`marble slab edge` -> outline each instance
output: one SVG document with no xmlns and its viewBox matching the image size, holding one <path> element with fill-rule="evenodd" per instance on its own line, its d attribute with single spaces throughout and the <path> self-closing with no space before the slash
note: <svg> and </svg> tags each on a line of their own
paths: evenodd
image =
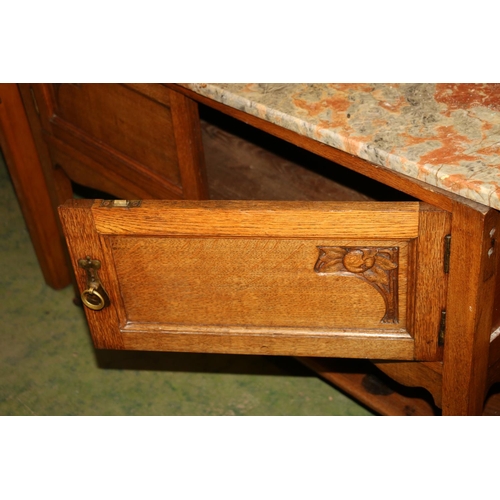
<svg viewBox="0 0 500 500">
<path fill-rule="evenodd" d="M 500 209 L 500 84 L 215 84 L 193 83 L 181 85 L 203 96 L 298 133 L 376 164 L 493 208 Z"/>
</svg>

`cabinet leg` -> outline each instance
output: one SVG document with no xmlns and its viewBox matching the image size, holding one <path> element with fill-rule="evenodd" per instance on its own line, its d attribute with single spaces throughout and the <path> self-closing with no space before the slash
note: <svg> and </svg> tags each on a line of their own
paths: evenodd
<svg viewBox="0 0 500 500">
<path fill-rule="evenodd" d="M 492 314 L 495 289 L 496 261 L 494 239 L 500 231 L 499 216 L 497 212 L 478 205 L 472 206 L 455 202 L 452 217 L 452 235 L 447 307 L 447 320 L 445 338 L 443 364 L 443 382 L 442 389 L 443 415 L 482 415 L 487 387 L 488 359 L 492 321 Z"/>
<path fill-rule="evenodd" d="M 16 84 L 0 84 L 0 142 L 14 186 L 31 238 L 43 274 L 47 284 L 57 289 L 67 286 L 71 280 L 64 247 L 58 225 L 57 215 L 53 207 L 46 182 L 18 88 Z"/>
</svg>

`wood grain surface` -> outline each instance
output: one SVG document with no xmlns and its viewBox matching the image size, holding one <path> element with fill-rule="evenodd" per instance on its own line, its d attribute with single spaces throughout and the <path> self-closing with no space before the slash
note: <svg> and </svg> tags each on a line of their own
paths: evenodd
<svg viewBox="0 0 500 500">
<path fill-rule="evenodd" d="M 341 238 L 406 239 L 418 237 L 419 204 L 415 202 L 400 203 L 356 202 L 282 202 L 250 201 L 203 201 L 199 202 L 183 201 L 144 200 L 140 208 L 127 210 L 115 210 L 100 206 L 102 202 L 98 199 L 92 209 L 97 231 L 102 234 L 116 235 L 141 234 L 150 236 L 177 235 L 244 237 L 264 237 L 271 236 L 289 238 Z"/>
<path fill-rule="evenodd" d="M 318 246 L 344 244 L 344 241 L 290 239 L 216 238 L 162 238 L 128 237 L 112 239 L 113 257 L 129 321 L 163 323 L 179 325 L 249 326 L 254 327 L 266 326 L 271 329 L 283 327 L 307 327 L 312 329 L 329 331 L 341 328 L 352 330 L 380 329 L 381 330 L 406 329 L 406 277 L 407 271 L 406 244 L 401 242 L 399 265 L 400 284 L 399 299 L 401 314 L 397 324 L 382 322 L 386 309 L 383 296 L 367 280 L 359 279 L 354 275 L 318 274 L 314 269 L 318 256 Z"/>
</svg>

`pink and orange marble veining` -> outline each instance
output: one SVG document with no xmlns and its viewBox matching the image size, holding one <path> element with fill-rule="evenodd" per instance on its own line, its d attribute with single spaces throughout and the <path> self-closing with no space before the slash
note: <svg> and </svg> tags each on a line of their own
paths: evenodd
<svg viewBox="0 0 500 500">
<path fill-rule="evenodd" d="M 182 84 L 195 92 L 359 157 L 491 207 L 500 209 L 500 84 Z"/>
</svg>

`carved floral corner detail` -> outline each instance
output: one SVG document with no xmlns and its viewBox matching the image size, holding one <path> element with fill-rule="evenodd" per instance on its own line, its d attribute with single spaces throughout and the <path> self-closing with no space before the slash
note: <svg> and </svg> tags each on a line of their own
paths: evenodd
<svg viewBox="0 0 500 500">
<path fill-rule="evenodd" d="M 319 254 L 314 270 L 319 274 L 331 274 L 345 276 L 354 276 L 368 283 L 380 293 L 384 300 L 387 309 L 381 323 L 398 323 L 398 269 L 399 247 L 342 247 L 318 246 Z"/>
</svg>

